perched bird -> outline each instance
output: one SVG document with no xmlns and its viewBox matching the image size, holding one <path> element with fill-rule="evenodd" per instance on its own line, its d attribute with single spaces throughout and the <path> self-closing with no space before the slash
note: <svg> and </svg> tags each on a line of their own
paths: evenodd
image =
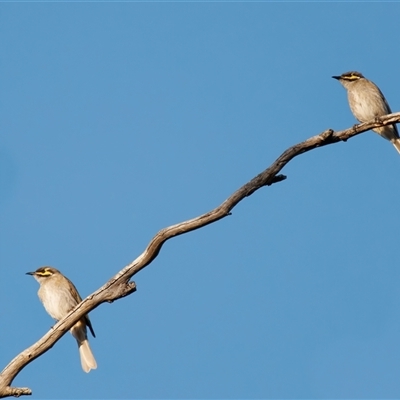
<svg viewBox="0 0 400 400">
<path fill-rule="evenodd" d="M 78 304 L 82 301 L 81 297 L 72 282 L 56 269 L 48 266 L 36 269 L 38 270 L 26 274 L 31 275 L 39 282 L 40 286 L 38 291 L 38 295 L 45 309 L 51 317 L 58 321 L 66 315 Z M 97 364 L 90 347 L 87 336 L 87 328 L 88 326 L 94 338 L 95 336 L 89 317 L 86 315 L 69 330 L 78 343 L 79 350 L 82 368 L 86 372 L 97 368 Z"/>
<path fill-rule="evenodd" d="M 340 76 L 333 76 L 332 78 L 336 79 L 347 89 L 349 105 L 351 110 L 356 119 L 361 122 L 367 122 L 380 117 L 391 113 L 391 110 L 384 96 L 380 90 L 375 84 L 364 77 L 361 73 L 354 71 L 341 74 Z M 391 142 L 400 154 L 400 137 L 396 125 L 388 125 L 372 129 L 374 131 Z"/>
</svg>

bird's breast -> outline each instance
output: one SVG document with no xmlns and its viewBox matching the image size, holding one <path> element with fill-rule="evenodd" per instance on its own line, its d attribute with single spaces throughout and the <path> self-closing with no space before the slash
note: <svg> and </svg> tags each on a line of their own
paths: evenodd
<svg viewBox="0 0 400 400">
<path fill-rule="evenodd" d="M 72 308 L 76 306 L 76 302 L 68 292 L 68 291 L 54 285 L 41 285 L 38 294 L 46 310 L 51 317 L 57 320 L 62 319 Z"/>
</svg>

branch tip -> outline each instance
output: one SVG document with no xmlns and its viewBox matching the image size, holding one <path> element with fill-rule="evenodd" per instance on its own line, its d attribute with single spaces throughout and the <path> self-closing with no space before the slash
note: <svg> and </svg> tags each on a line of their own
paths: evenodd
<svg viewBox="0 0 400 400">
<path fill-rule="evenodd" d="M 21 388 L 11 387 L 8 386 L 3 389 L 0 389 L 0 398 L 7 397 L 19 397 L 23 395 L 31 395 L 32 393 L 31 389 L 26 387 L 25 388 Z"/>
<path fill-rule="evenodd" d="M 272 184 L 280 182 L 287 179 L 287 176 L 282 174 L 280 174 L 275 176 L 274 176 L 271 181 L 267 183 L 267 186 L 271 186 Z"/>
</svg>

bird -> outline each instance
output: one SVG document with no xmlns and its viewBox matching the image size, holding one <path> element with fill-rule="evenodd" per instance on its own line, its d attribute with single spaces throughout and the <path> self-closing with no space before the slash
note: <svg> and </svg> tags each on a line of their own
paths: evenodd
<svg viewBox="0 0 400 400">
<path fill-rule="evenodd" d="M 347 91 L 349 105 L 352 112 L 356 119 L 360 122 L 367 122 L 380 117 L 391 113 L 390 107 L 383 94 L 376 84 L 366 78 L 359 72 L 355 71 L 351 71 L 338 76 L 331 76 L 342 84 Z M 400 137 L 396 125 L 387 125 L 372 129 L 384 138 L 390 141 L 400 154 Z"/>
<path fill-rule="evenodd" d="M 39 282 L 40 286 L 38 293 L 39 298 L 48 314 L 53 318 L 58 321 L 66 315 L 78 304 L 82 301 L 82 300 L 74 284 L 57 269 L 49 266 L 39 267 L 35 272 L 27 272 L 26 274 L 34 277 Z M 94 331 L 88 315 L 84 315 L 70 330 L 71 333 L 76 340 L 78 345 L 82 369 L 87 373 L 91 370 L 97 368 L 97 364 L 90 347 L 87 336 L 87 326 L 90 330 L 91 334 L 95 337 Z"/>
</svg>

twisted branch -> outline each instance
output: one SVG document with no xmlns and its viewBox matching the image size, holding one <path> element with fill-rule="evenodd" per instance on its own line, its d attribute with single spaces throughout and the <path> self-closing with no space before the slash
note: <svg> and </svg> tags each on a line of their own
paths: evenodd
<svg viewBox="0 0 400 400">
<path fill-rule="evenodd" d="M 220 205 L 211 211 L 197 217 L 160 230 L 153 238 L 142 254 L 120 271 L 100 288 L 85 299 L 79 304 L 38 341 L 15 357 L 3 370 L 0 375 L 0 397 L 16 397 L 33 394 L 30 388 L 16 388 L 9 386 L 23 368 L 47 351 L 84 315 L 105 302 L 112 302 L 136 291 L 135 283 L 129 281 L 133 276 L 152 262 L 157 256 L 165 242 L 173 237 L 187 233 L 215 222 L 229 215 L 233 208 L 246 197 L 251 195 L 260 188 L 285 180 L 286 176 L 278 174 L 287 163 L 297 156 L 316 148 L 339 142 L 344 142 L 351 138 L 368 130 L 398 122 L 400 122 L 400 112 L 382 117 L 378 120 L 360 124 L 346 130 L 335 132 L 330 129 L 323 132 L 289 148 L 269 167 L 240 188 Z"/>
</svg>

